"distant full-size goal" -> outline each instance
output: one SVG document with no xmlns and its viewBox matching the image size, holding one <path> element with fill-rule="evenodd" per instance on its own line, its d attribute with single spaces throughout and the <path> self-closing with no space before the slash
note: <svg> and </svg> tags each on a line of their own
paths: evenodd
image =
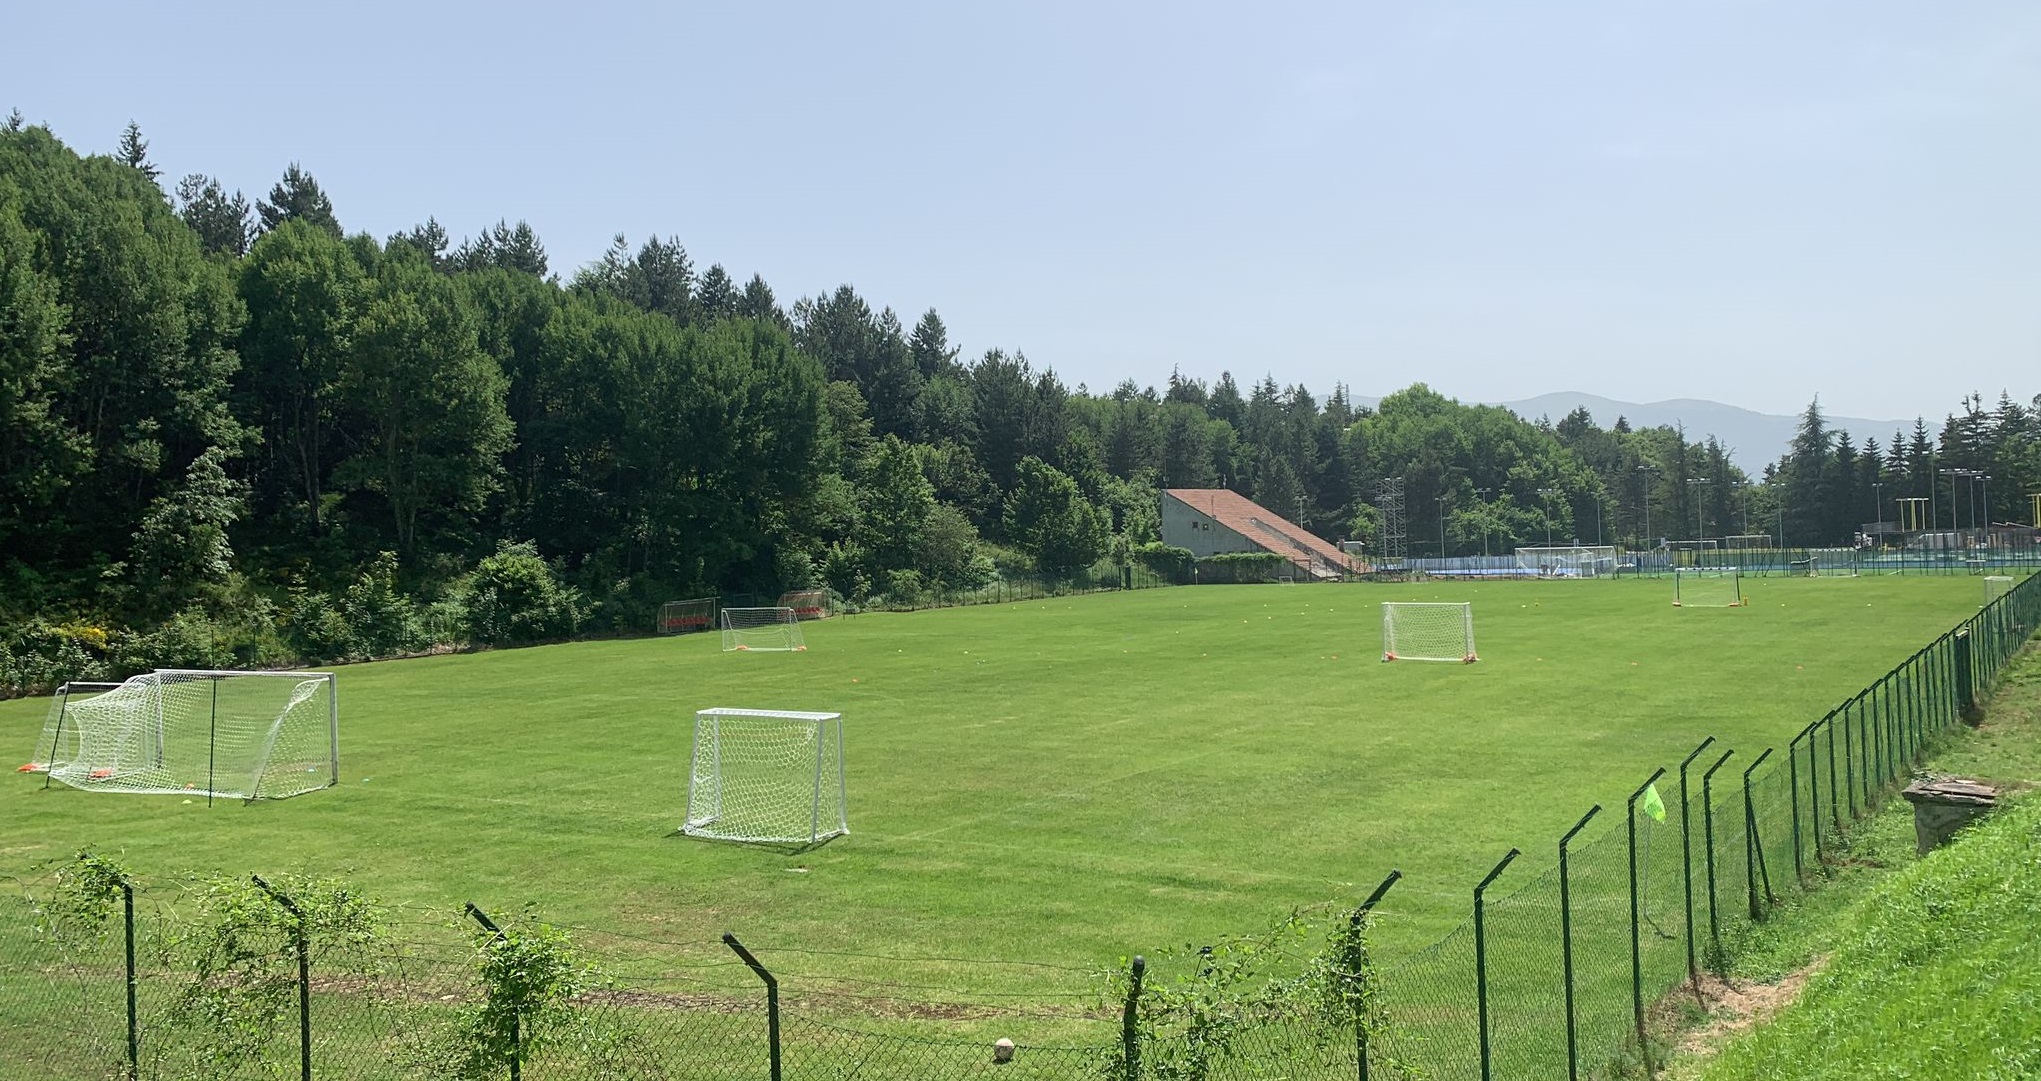
<svg viewBox="0 0 2041 1081">
<path fill-rule="evenodd" d="M 807 712 L 720 708 L 697 711 L 694 727 L 684 834 L 709 839 L 759 843 L 814 844 L 848 832 L 844 782 L 841 714 L 833 712 Z"/>
<path fill-rule="evenodd" d="M 789 606 L 751 608 L 725 608 L 721 610 L 722 647 L 723 651 L 801 651 L 806 649 L 797 611 Z"/>
<path fill-rule="evenodd" d="M 1700 568 L 1676 568 L 1673 576 L 1674 588 L 1673 605 L 1683 607 L 1738 607 L 1745 603 L 1740 584 L 1741 574 L 1736 568 L 1704 567 Z"/>
<path fill-rule="evenodd" d="M 1383 628 L 1383 660 L 1445 661 L 1471 663 L 1477 660 L 1470 602 L 1384 602 L 1382 606 Z"/>
<path fill-rule="evenodd" d="M 42 769 L 51 779 L 82 790 L 254 799 L 290 797 L 338 783 L 338 718 L 334 676 L 330 673 L 159 670 L 115 684 L 74 682 L 61 686 L 53 699 L 29 769 Z"/>
<path fill-rule="evenodd" d="M 662 604 L 658 613 L 656 628 L 659 634 L 681 634 L 708 630 L 716 626 L 717 598 L 710 597 L 671 601 Z"/>
<path fill-rule="evenodd" d="M 1587 578 L 1613 576 L 1617 566 L 1617 554 L 1614 546 L 1600 545 L 1573 545 L 1569 546 L 1534 546 L 1516 547 L 1515 552 L 1518 568 L 1527 573 L 1547 578 Z"/>
</svg>

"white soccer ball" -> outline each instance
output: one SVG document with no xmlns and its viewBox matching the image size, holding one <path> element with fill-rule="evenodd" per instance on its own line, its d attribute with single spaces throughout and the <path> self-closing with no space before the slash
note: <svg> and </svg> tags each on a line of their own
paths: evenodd
<svg viewBox="0 0 2041 1081">
<path fill-rule="evenodd" d="M 993 1045 L 995 1063 L 1005 1063 L 1010 1061 L 1014 1055 L 1015 1047 L 1013 1040 L 1001 1037 Z"/>
</svg>

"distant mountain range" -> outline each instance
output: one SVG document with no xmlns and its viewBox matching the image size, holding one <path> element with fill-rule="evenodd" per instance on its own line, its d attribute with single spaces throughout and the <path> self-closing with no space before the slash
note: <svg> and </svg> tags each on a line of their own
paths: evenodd
<svg viewBox="0 0 2041 1081">
<path fill-rule="evenodd" d="M 1599 427 L 1610 428 L 1620 416 L 1634 428 L 1674 425 L 1682 427 L 1690 440 L 1701 441 L 1713 435 L 1723 446 L 1737 466 L 1753 476 L 1788 451 L 1799 424 L 1799 416 L 1772 415 L 1708 400 L 1676 399 L 1650 403 L 1623 402 L 1581 392 L 1555 392 L 1522 401 L 1494 402 L 1533 422 L 1544 416 L 1555 423 L 1578 407 L 1585 407 Z M 1912 432 L 1914 420 L 1876 420 L 1824 414 L 1830 430 L 1846 430 L 1859 445 L 1868 436 L 1877 438 L 1882 447 L 1896 431 Z M 1380 400 L 1360 398 L 1356 401 L 1371 408 Z"/>
</svg>

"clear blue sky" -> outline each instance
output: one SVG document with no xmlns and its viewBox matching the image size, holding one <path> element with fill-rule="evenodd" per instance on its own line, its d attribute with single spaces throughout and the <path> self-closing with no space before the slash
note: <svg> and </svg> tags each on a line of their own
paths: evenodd
<svg viewBox="0 0 2041 1081">
<path fill-rule="evenodd" d="M 614 233 L 676 235 L 700 265 L 764 275 L 785 303 L 847 283 L 908 321 L 934 306 L 969 357 L 1000 345 L 1094 388 L 1221 372 L 1377 395 L 1421 379 L 1464 400 L 1502 400 L 1573 388 L 1640 402 L 1688 395 L 1789 414 L 1818 394 L 1831 414 L 1937 418 L 1967 391 L 2041 393 L 2041 3 L 2007 1 L 1191 4 L 531 4 L 485 4 L 21 4 L 9 13 L 0 100 L 84 151 L 110 151 L 132 117 L 167 177 L 202 171 L 257 197 L 296 159 L 328 189 L 345 228 L 384 236 L 435 215 L 457 239 L 502 218 L 531 222 L 563 277 L 600 254 Z"/>
</svg>

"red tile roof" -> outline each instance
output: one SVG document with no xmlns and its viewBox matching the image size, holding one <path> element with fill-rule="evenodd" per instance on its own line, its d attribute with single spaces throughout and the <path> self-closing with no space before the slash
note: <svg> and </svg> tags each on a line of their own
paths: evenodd
<svg viewBox="0 0 2041 1081">
<path fill-rule="evenodd" d="M 1349 557 L 1337 547 L 1236 492 L 1225 489 L 1165 489 L 1167 495 L 1206 515 L 1268 550 L 1285 556 L 1309 572 L 1315 564 L 1323 564 L 1326 572 L 1335 574 L 1351 567 Z"/>
</svg>

